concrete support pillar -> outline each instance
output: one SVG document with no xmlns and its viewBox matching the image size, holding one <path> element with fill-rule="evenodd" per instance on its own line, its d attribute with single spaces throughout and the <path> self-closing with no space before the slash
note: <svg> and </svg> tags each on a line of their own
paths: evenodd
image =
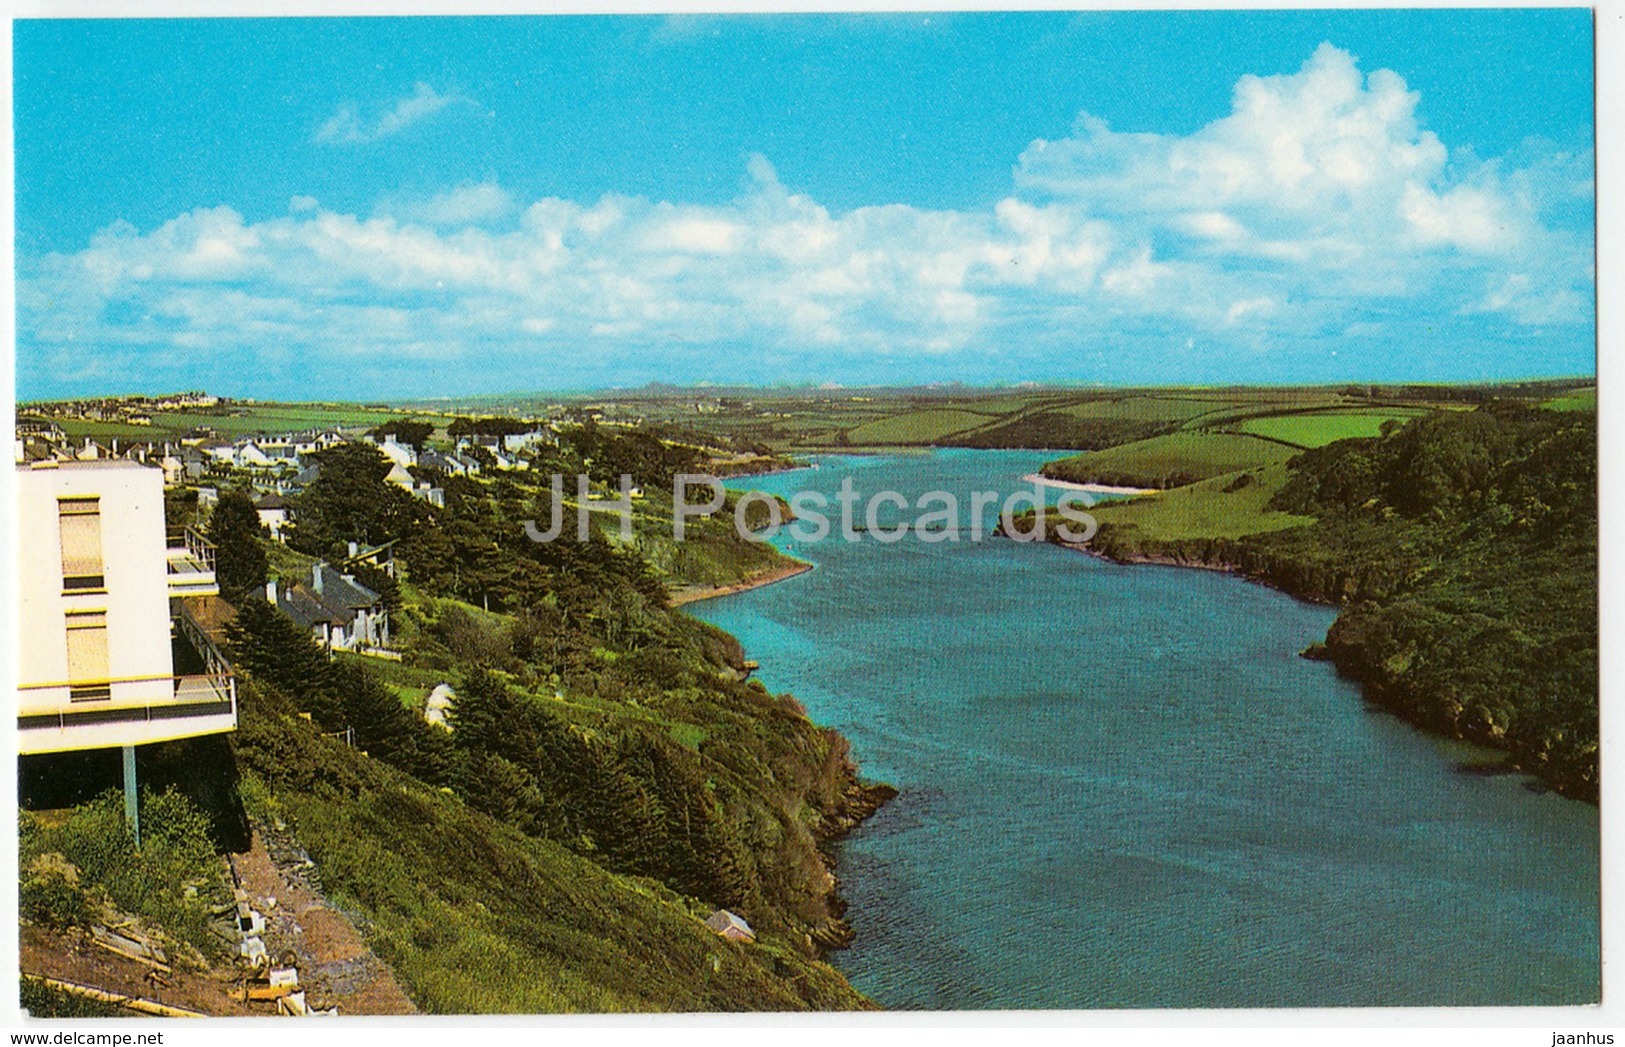
<svg viewBox="0 0 1625 1047">
<path fill-rule="evenodd" d="M 140 833 L 138 790 L 136 773 L 135 746 L 127 745 L 122 747 L 124 800 L 126 819 L 135 841 L 135 845 L 139 849 L 141 840 Z"/>
</svg>

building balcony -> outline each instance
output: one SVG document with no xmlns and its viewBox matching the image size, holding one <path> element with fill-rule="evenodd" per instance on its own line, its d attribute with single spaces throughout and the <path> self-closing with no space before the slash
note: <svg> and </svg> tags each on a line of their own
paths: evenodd
<svg viewBox="0 0 1625 1047">
<path fill-rule="evenodd" d="M 237 720 L 235 677 L 227 660 L 187 610 L 182 609 L 173 641 L 172 675 L 127 677 L 103 680 L 25 684 L 18 687 L 19 752 L 29 754 L 135 745 L 234 731 Z"/>
<path fill-rule="evenodd" d="M 93 685 L 58 683 L 19 686 L 18 740 L 20 753 L 28 754 L 143 744 L 236 730 L 236 680 L 229 672 L 166 677 L 97 681 Z"/>
<path fill-rule="evenodd" d="M 215 569 L 215 546 L 193 527 L 189 526 L 183 529 L 172 531 L 168 534 L 166 554 L 168 586 L 168 595 L 173 598 L 218 595 L 219 590 Z"/>
</svg>

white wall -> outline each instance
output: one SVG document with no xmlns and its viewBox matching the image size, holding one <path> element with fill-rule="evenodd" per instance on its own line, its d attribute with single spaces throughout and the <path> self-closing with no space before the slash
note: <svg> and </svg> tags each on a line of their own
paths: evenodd
<svg viewBox="0 0 1625 1047">
<path fill-rule="evenodd" d="M 126 460 L 59 463 L 47 468 L 16 469 L 18 509 L 19 715 L 113 709 L 137 710 L 175 703 L 168 590 L 162 471 Z M 148 721 L 144 718 L 127 722 L 19 732 L 21 750 L 26 753 L 138 743 L 233 729 L 235 718 L 191 717 Z M 57 498 L 67 496 L 97 496 L 100 501 L 104 590 L 64 592 Z M 97 610 L 106 611 L 109 676 L 113 679 L 110 699 L 70 703 L 67 685 L 66 611 Z"/>
</svg>

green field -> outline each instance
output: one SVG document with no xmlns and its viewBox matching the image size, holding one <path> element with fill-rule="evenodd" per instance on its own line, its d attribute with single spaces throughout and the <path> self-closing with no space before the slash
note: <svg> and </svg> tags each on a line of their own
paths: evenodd
<svg viewBox="0 0 1625 1047">
<path fill-rule="evenodd" d="M 1103 523 L 1137 527 L 1147 538 L 1170 541 L 1192 538 L 1233 538 L 1311 524 L 1313 518 L 1265 509 L 1265 504 L 1290 475 L 1285 463 L 1276 463 L 1242 474 L 1252 479 L 1239 482 L 1236 476 L 1219 477 L 1158 494 L 1099 506 L 1090 511 Z"/>
<path fill-rule="evenodd" d="M 1377 412 L 1336 412 L 1282 415 L 1248 418 L 1234 427 L 1241 432 L 1281 441 L 1305 448 L 1318 447 L 1343 439 L 1378 436 L 1383 424 L 1391 420 L 1405 422 L 1416 416 L 1416 411 L 1393 410 Z"/>
<path fill-rule="evenodd" d="M 227 413 L 207 413 L 176 411 L 153 411 L 151 425 L 134 425 L 126 422 L 57 418 L 52 419 L 70 439 L 126 439 L 143 441 L 172 439 L 198 428 L 208 428 L 230 439 L 253 435 L 278 435 L 290 432 L 329 427 L 371 427 L 401 416 L 398 412 L 351 405 L 310 404 L 268 404 L 232 405 Z"/>
<path fill-rule="evenodd" d="M 407 707 L 415 711 L 421 711 L 428 695 L 437 684 L 450 681 L 447 673 L 417 667 L 398 662 L 347 652 L 335 652 L 336 660 L 357 664 L 399 696 Z"/>
<path fill-rule="evenodd" d="M 1091 452 L 1184 431 L 1258 436 L 1308 448 L 1350 436 L 1374 435 L 1384 419 L 1413 417 L 1430 410 L 1471 408 L 1475 397 L 1504 396 L 1543 400 L 1572 393 L 1572 383 L 1552 382 L 1469 391 L 1460 388 L 1408 386 L 1180 387 L 1107 390 L 1052 388 L 1017 392 L 901 389 L 834 394 L 810 391 L 751 390 L 721 399 L 712 412 L 697 416 L 688 398 L 630 398 L 609 408 L 759 443 L 778 452 L 940 446 L 1068 449 Z"/>
<path fill-rule="evenodd" d="M 1228 405 L 1225 401 L 1176 397 L 1137 396 L 1096 399 L 1061 408 L 1061 413 L 1077 418 L 1119 418 L 1149 421 L 1184 421 Z"/>
<path fill-rule="evenodd" d="M 115 439 L 136 441 L 163 440 L 173 435 L 170 431 L 157 425 L 143 426 L 126 423 L 75 419 L 51 419 L 61 428 L 67 439 L 76 443 L 88 438 L 103 441 Z"/>
<path fill-rule="evenodd" d="M 1552 398 L 1542 402 L 1541 406 L 1549 409 L 1563 411 L 1595 411 L 1597 404 L 1596 390 L 1592 388 L 1557 397 Z"/>
<path fill-rule="evenodd" d="M 1045 474 L 1062 480 L 1155 488 L 1177 487 L 1222 475 L 1281 462 L 1295 454 L 1295 448 L 1247 435 L 1193 431 L 1159 436 L 1067 458 L 1047 464 Z"/>
<path fill-rule="evenodd" d="M 993 416 L 952 409 L 927 409 L 888 417 L 856 427 L 847 432 L 847 440 L 852 444 L 875 445 L 902 444 L 926 444 L 963 431 L 983 425 L 992 420 Z"/>
</svg>

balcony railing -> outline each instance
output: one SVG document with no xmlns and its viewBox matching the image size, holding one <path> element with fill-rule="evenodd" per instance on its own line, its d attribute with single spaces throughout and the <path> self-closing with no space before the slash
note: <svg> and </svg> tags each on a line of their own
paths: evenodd
<svg viewBox="0 0 1625 1047">
<path fill-rule="evenodd" d="M 210 674 L 219 675 L 232 673 L 231 665 L 210 636 L 202 624 L 198 622 L 191 607 L 182 604 L 175 619 L 180 633 L 202 658 Z"/>
<path fill-rule="evenodd" d="M 167 537 L 167 569 L 171 596 L 196 596 L 217 594 L 215 546 L 193 527 L 189 526 L 183 529 L 170 530 Z"/>
<path fill-rule="evenodd" d="M 183 637 L 196 650 L 206 669 L 204 673 L 113 678 L 102 680 L 22 684 L 18 688 L 18 727 L 23 731 L 184 720 L 199 717 L 229 717 L 229 725 L 210 725 L 209 730 L 234 730 L 237 714 L 235 679 L 229 662 L 185 604 L 174 621 Z"/>
<path fill-rule="evenodd" d="M 215 559 L 216 547 L 193 526 L 189 525 L 183 528 L 171 529 L 167 535 L 167 544 L 172 565 L 177 561 L 192 560 L 196 565 L 195 570 L 212 572 L 215 568 Z"/>
<path fill-rule="evenodd" d="M 72 701 L 70 684 L 60 683 L 19 686 L 19 729 L 63 728 L 116 723 L 146 722 L 204 716 L 229 715 L 234 726 L 236 718 L 235 678 L 229 672 L 170 677 L 169 699 L 130 701 L 118 699 L 119 683 L 153 683 L 150 679 L 97 681 L 106 685 L 112 694 L 112 698 L 89 701 Z"/>
</svg>

